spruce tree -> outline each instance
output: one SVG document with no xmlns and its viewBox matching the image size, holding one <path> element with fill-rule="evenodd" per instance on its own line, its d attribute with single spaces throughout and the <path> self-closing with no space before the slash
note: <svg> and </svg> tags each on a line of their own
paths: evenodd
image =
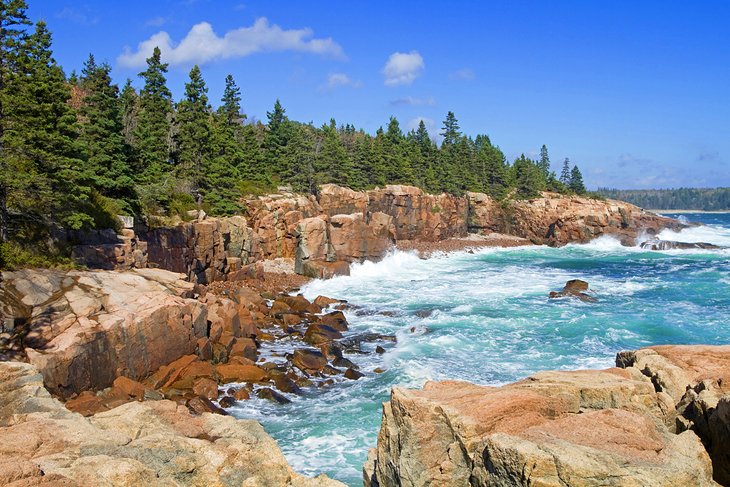
<svg viewBox="0 0 730 487">
<path fill-rule="evenodd" d="M 559 181 L 567 187 L 570 185 L 571 177 L 570 162 L 568 158 L 566 157 L 563 163 L 561 174 Z"/>
<path fill-rule="evenodd" d="M 178 102 L 176 119 L 177 127 L 176 140 L 178 150 L 177 154 L 178 162 L 176 173 L 181 180 L 188 183 L 193 191 L 200 189 L 205 167 L 210 160 L 211 142 L 210 108 L 207 93 L 207 88 L 199 68 L 196 64 L 189 73 L 189 80 L 185 85 L 185 95 L 182 101 Z"/>
<path fill-rule="evenodd" d="M 569 189 L 574 192 L 578 194 L 584 194 L 586 191 L 584 184 L 582 175 L 577 165 L 574 165 L 572 169 L 570 174 Z"/>
<path fill-rule="evenodd" d="M 107 63 L 97 65 L 91 54 L 85 64 L 79 81 L 83 96 L 79 110 L 81 123 L 79 141 L 82 145 L 87 172 L 91 176 L 93 186 L 101 195 L 116 200 L 123 211 L 131 214 L 137 209 L 136 192 L 129 165 L 126 158 L 128 153 L 123 137 L 122 122 L 118 97 L 118 87 L 112 84 L 110 73 L 111 69 Z"/>
<path fill-rule="evenodd" d="M 28 170 L 33 172 L 31 193 L 35 199 L 33 207 L 55 220 L 74 230 L 95 225 L 91 195 L 92 175 L 85 171 L 77 141 L 78 128 L 76 122 L 76 116 L 68 102 L 71 96 L 64 74 L 53 57 L 51 35 L 43 21 L 36 23 L 35 30 L 28 38 L 21 69 L 25 76 L 19 85 L 18 95 L 22 101 L 17 108 L 14 123 L 9 131 L 17 156 L 26 163 Z"/>
<path fill-rule="evenodd" d="M 135 146 L 134 135 L 136 129 L 138 113 L 139 109 L 138 96 L 136 91 L 132 85 L 130 79 L 127 79 L 120 93 L 119 98 L 120 111 L 122 119 L 122 133 L 125 143 L 130 147 Z"/>
<path fill-rule="evenodd" d="M 27 6 L 25 0 L 1 0 L 0 5 L 0 243 L 6 242 L 9 238 L 10 217 L 8 207 L 27 199 L 23 188 L 27 188 L 27 179 L 30 175 L 19 161 L 18 154 L 8 153 L 7 129 L 11 126 L 16 115 L 15 110 L 22 101 L 19 96 L 18 85 L 23 79 L 19 72 L 23 46 L 27 35 L 25 29 L 30 23 L 26 15 Z"/>
<path fill-rule="evenodd" d="M 136 161 L 136 177 L 140 182 L 153 184 L 161 182 L 164 174 L 170 171 L 171 128 L 170 124 L 173 106 L 171 91 L 167 88 L 165 74 L 168 69 L 168 64 L 161 62 L 161 50 L 155 46 L 152 56 L 146 60 L 148 69 L 138 74 L 144 81 L 144 85 L 139 94 L 139 110 L 133 136 Z"/>
<path fill-rule="evenodd" d="M 286 159 L 284 153 L 292 132 L 292 127 L 285 113 L 285 111 L 278 98 L 272 111 L 267 113 L 267 119 L 268 119 L 266 136 L 264 141 L 266 161 L 266 173 L 269 177 L 287 172 L 286 163 Z"/>
<path fill-rule="evenodd" d="M 453 112 L 449 111 L 446 118 L 443 123 L 443 126 L 441 134 L 443 136 L 443 140 L 442 145 L 450 146 L 454 144 L 461 136 L 460 128 L 457 120 Z"/>
<path fill-rule="evenodd" d="M 218 110 L 221 115 L 225 118 L 226 123 L 230 126 L 242 124 L 246 117 L 245 115 L 241 113 L 241 98 L 240 89 L 236 84 L 233 75 L 226 75 L 224 92 L 221 101 L 222 103 Z"/>
<path fill-rule="evenodd" d="M 345 186 L 350 184 L 352 173 L 352 165 L 349 157 L 341 141 L 336 124 L 334 119 L 331 119 L 330 124 L 323 126 L 321 130 L 322 136 L 321 149 L 317 152 L 315 167 L 318 174 L 318 184 L 333 183 Z"/>
<path fill-rule="evenodd" d="M 538 167 L 542 173 L 546 181 L 549 179 L 550 171 L 550 161 L 547 147 L 543 144 L 540 150 L 540 158 L 538 163 Z"/>
</svg>

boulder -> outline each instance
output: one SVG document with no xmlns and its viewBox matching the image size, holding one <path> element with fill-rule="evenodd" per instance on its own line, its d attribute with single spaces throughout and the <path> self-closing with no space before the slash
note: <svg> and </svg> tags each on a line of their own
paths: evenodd
<svg viewBox="0 0 730 487">
<path fill-rule="evenodd" d="M 320 372 L 327 364 L 327 358 L 320 351 L 305 349 L 296 349 L 293 354 L 291 360 L 292 365 L 307 373 Z"/>
<path fill-rule="evenodd" d="M 268 375 L 266 371 L 257 366 L 232 364 L 227 364 L 223 365 L 217 365 L 215 369 L 219 382 L 224 384 L 234 382 L 263 382 L 268 380 Z"/>
<path fill-rule="evenodd" d="M 17 486 L 44 485 L 72 485 L 82 487 L 113 485 L 138 486 L 179 485 L 260 486 L 324 487 L 344 485 L 323 476 L 312 479 L 296 473 L 290 468 L 276 443 L 256 421 L 203 413 L 193 416 L 187 408 L 170 401 L 132 402 L 88 418 L 68 410 L 43 387 L 42 377 L 31 363 L 0 362 L 0 436 L 3 440 L 0 450 L 0 484 Z"/>
<path fill-rule="evenodd" d="M 265 388 L 257 389 L 256 393 L 259 398 L 269 400 L 276 403 L 281 404 L 287 404 L 292 402 L 290 400 L 281 394 L 270 388 L 266 387 Z"/>
<path fill-rule="evenodd" d="M 596 302 L 598 299 L 583 292 L 588 290 L 589 286 L 587 282 L 577 279 L 569 280 L 560 292 L 550 292 L 549 297 L 551 298 L 570 297 L 574 297 L 586 302 Z"/>
<path fill-rule="evenodd" d="M 346 318 L 342 311 L 335 311 L 322 315 L 320 318 L 320 323 L 341 332 L 348 330 L 348 323 Z"/>
<path fill-rule="evenodd" d="M 306 331 L 304 337 L 304 341 L 310 344 L 317 346 L 343 337 L 343 335 L 337 330 L 329 326 L 318 323 L 314 323 L 309 326 Z"/>
</svg>

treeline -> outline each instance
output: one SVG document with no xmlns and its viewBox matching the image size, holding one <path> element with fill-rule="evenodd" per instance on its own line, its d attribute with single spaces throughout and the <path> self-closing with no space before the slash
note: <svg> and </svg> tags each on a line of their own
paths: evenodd
<svg viewBox="0 0 730 487">
<path fill-rule="evenodd" d="M 597 192 L 610 198 L 622 200 L 647 209 L 668 210 L 674 209 L 681 210 L 692 210 L 711 211 L 730 210 L 730 188 L 689 188 L 646 190 L 623 190 L 603 188 L 599 188 Z"/>
<path fill-rule="evenodd" d="M 81 72 L 67 76 L 53 58 L 51 35 L 44 21 L 31 26 L 23 0 L 1 0 L 0 39 L 0 241 L 33 239 L 32 233 L 53 224 L 70 230 L 117 226 L 116 215 L 184 215 L 187 210 L 201 207 L 212 214 L 223 215 L 241 212 L 242 195 L 273 190 L 279 185 L 289 185 L 296 191 L 316 193 L 319 185 L 330 182 L 361 189 L 392 183 L 412 184 L 431 192 L 483 191 L 497 198 L 531 198 L 546 190 L 568 193 L 585 193 L 581 172 L 565 158 L 559 177 L 552 171 L 546 146 L 537 161 L 523 155 L 511 163 L 487 135 L 467 136 L 462 132 L 454 113 L 448 112 L 441 131 L 442 143 L 438 146 L 422 121 L 416 129 L 404 132 L 395 116 L 372 136 L 351 124 L 339 125 L 333 120 L 320 127 L 290 120 L 278 99 L 264 123 L 247 121 L 241 105 L 241 92 L 232 76 L 226 77 L 224 94 L 217 109 L 213 109 L 199 66 L 192 67 L 182 100 L 175 101 L 166 83 L 167 64 L 163 63 L 157 47 L 139 76 L 141 88 L 136 90 L 129 79 L 121 88 L 112 82 L 110 66 L 89 56 Z"/>
</svg>

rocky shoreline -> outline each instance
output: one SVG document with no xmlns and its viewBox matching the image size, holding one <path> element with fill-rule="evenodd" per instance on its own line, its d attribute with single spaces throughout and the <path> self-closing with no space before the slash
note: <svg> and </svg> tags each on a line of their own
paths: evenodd
<svg viewBox="0 0 730 487">
<path fill-rule="evenodd" d="M 469 194 L 463 198 L 427 195 L 415 188 L 395 186 L 363 193 L 327 184 L 316 199 L 292 195 L 267 196 L 251 203 L 248 218 L 210 219 L 204 216 L 173 228 L 147 230 L 144 241 L 131 228 L 121 234 L 119 243 L 82 245 L 75 254 L 116 270 L 67 271 L 29 270 L 2 273 L 0 296 L 3 317 L 0 349 L 0 405 L 0 432 L 10 438 L 29 438 L 20 446 L 6 445 L 0 456 L 0 483 L 15 486 L 71 482 L 75 485 L 167 485 L 173 480 L 183 485 L 342 485 L 323 476 L 312 480 L 292 472 L 274 442 L 256 422 L 224 418 L 226 407 L 254 396 L 283 404 L 306 387 L 328 388 L 363 377 L 356 360 L 359 353 L 384 353 L 396 337 L 347 331 L 346 303 L 323 296 L 311 302 L 292 293 L 312 278 L 348 272 L 350 263 L 380 259 L 392 248 L 415 251 L 424 258 L 440 253 L 491 247 L 580 242 L 605 234 L 632 241 L 642 232 L 653 234 L 676 223 L 622 203 L 551 196 L 500 208 L 485 195 Z M 705 480 L 720 471 L 710 443 L 726 445 L 706 432 L 700 435 L 706 449 L 689 435 L 723 421 L 726 414 L 708 394 L 725 394 L 722 377 L 712 378 L 719 386 L 686 382 L 703 402 L 674 390 L 670 401 L 653 383 L 660 379 L 647 379 L 626 354 L 621 362 L 629 372 L 592 372 L 531 378 L 499 390 L 458 383 L 429 384 L 422 393 L 394 389 L 392 401 L 385 406 L 382 436 L 366 467 L 365 485 L 460 485 L 463 479 L 478 485 L 533 485 L 536 478 L 546 485 L 562 485 L 561 475 L 576 475 L 580 485 L 634 485 L 620 479 L 650 479 L 644 471 L 619 462 L 616 476 L 583 476 L 559 467 L 556 474 L 516 474 L 514 459 L 499 467 L 479 459 L 474 449 L 491 430 L 470 431 L 449 420 L 446 428 L 439 423 L 449 403 L 468 397 L 466 414 L 481 411 L 471 407 L 506 395 L 506 404 L 535 417 L 531 427 L 594 410 L 616 409 L 617 418 L 593 423 L 608 432 L 627 412 L 642 415 L 642 432 L 656 424 L 655 444 L 670 453 L 677 449 L 687 458 L 664 472 L 680 480 L 692 468 Z M 491 421 L 499 434 L 523 430 L 511 425 L 508 410 L 496 418 L 491 406 L 463 425 Z M 421 394 L 423 422 L 401 429 L 405 404 Z M 582 402 L 594 386 L 609 396 L 596 403 Z M 538 439 L 518 436 L 518 442 L 533 441 L 529 449 L 545 449 Z M 587 453 L 593 468 L 607 457 Z M 537 395 L 523 405 L 521 395 L 524 388 Z M 171 465 L 168 457 L 179 451 L 181 460 Z M 625 405 L 637 400 L 643 405 L 635 411 Z M 418 458 L 434 453 L 439 460 Z"/>
<path fill-rule="evenodd" d="M 730 346 L 660 346 L 617 354 L 615 369 L 539 373 L 518 382 L 500 387 L 487 387 L 461 382 L 428 382 L 421 391 L 393 388 L 390 402 L 385 403 L 377 448 L 371 451 L 364 469 L 364 486 L 481 485 L 544 486 L 583 485 L 623 486 L 701 486 L 730 485 Z"/>
</svg>

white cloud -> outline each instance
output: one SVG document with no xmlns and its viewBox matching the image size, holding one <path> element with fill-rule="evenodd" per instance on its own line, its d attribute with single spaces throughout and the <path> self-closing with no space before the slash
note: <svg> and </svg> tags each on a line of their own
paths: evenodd
<svg viewBox="0 0 730 487">
<path fill-rule="evenodd" d="M 404 105 L 413 106 L 419 106 L 423 105 L 430 106 L 436 106 L 436 101 L 434 97 L 421 98 L 409 96 L 401 98 L 390 100 L 390 104 L 394 106 Z"/>
<path fill-rule="evenodd" d="M 410 85 L 416 78 L 420 76 L 425 68 L 425 64 L 421 55 L 416 50 L 409 53 L 404 53 L 396 52 L 390 55 L 382 71 L 385 78 L 385 84 L 389 86 L 406 85 Z"/>
<path fill-rule="evenodd" d="M 129 47 L 125 47 L 124 51 L 116 60 L 122 67 L 141 67 L 145 65 L 145 61 L 152 53 L 155 46 L 161 48 L 163 60 L 171 65 L 202 64 L 215 60 L 242 57 L 259 52 L 294 51 L 323 55 L 341 59 L 345 57 L 341 46 L 330 38 L 312 38 L 314 32 L 309 28 L 285 30 L 274 24 L 270 24 L 266 18 L 258 18 L 251 27 L 243 27 L 229 31 L 221 38 L 214 32 L 212 26 L 206 22 L 197 23 L 180 42 L 175 45 L 167 32 L 161 31 L 139 43 L 136 51 L 132 51 Z"/>
<path fill-rule="evenodd" d="M 340 87 L 349 87 L 357 89 L 362 87 L 362 82 L 358 80 L 353 80 L 347 75 L 343 73 L 333 73 L 328 75 L 327 82 L 320 87 L 321 91 L 329 92 L 334 90 Z"/>
<path fill-rule="evenodd" d="M 449 74 L 449 78 L 453 80 L 470 81 L 475 79 L 475 74 L 472 69 L 467 68 L 463 68 L 453 72 Z"/>
</svg>

